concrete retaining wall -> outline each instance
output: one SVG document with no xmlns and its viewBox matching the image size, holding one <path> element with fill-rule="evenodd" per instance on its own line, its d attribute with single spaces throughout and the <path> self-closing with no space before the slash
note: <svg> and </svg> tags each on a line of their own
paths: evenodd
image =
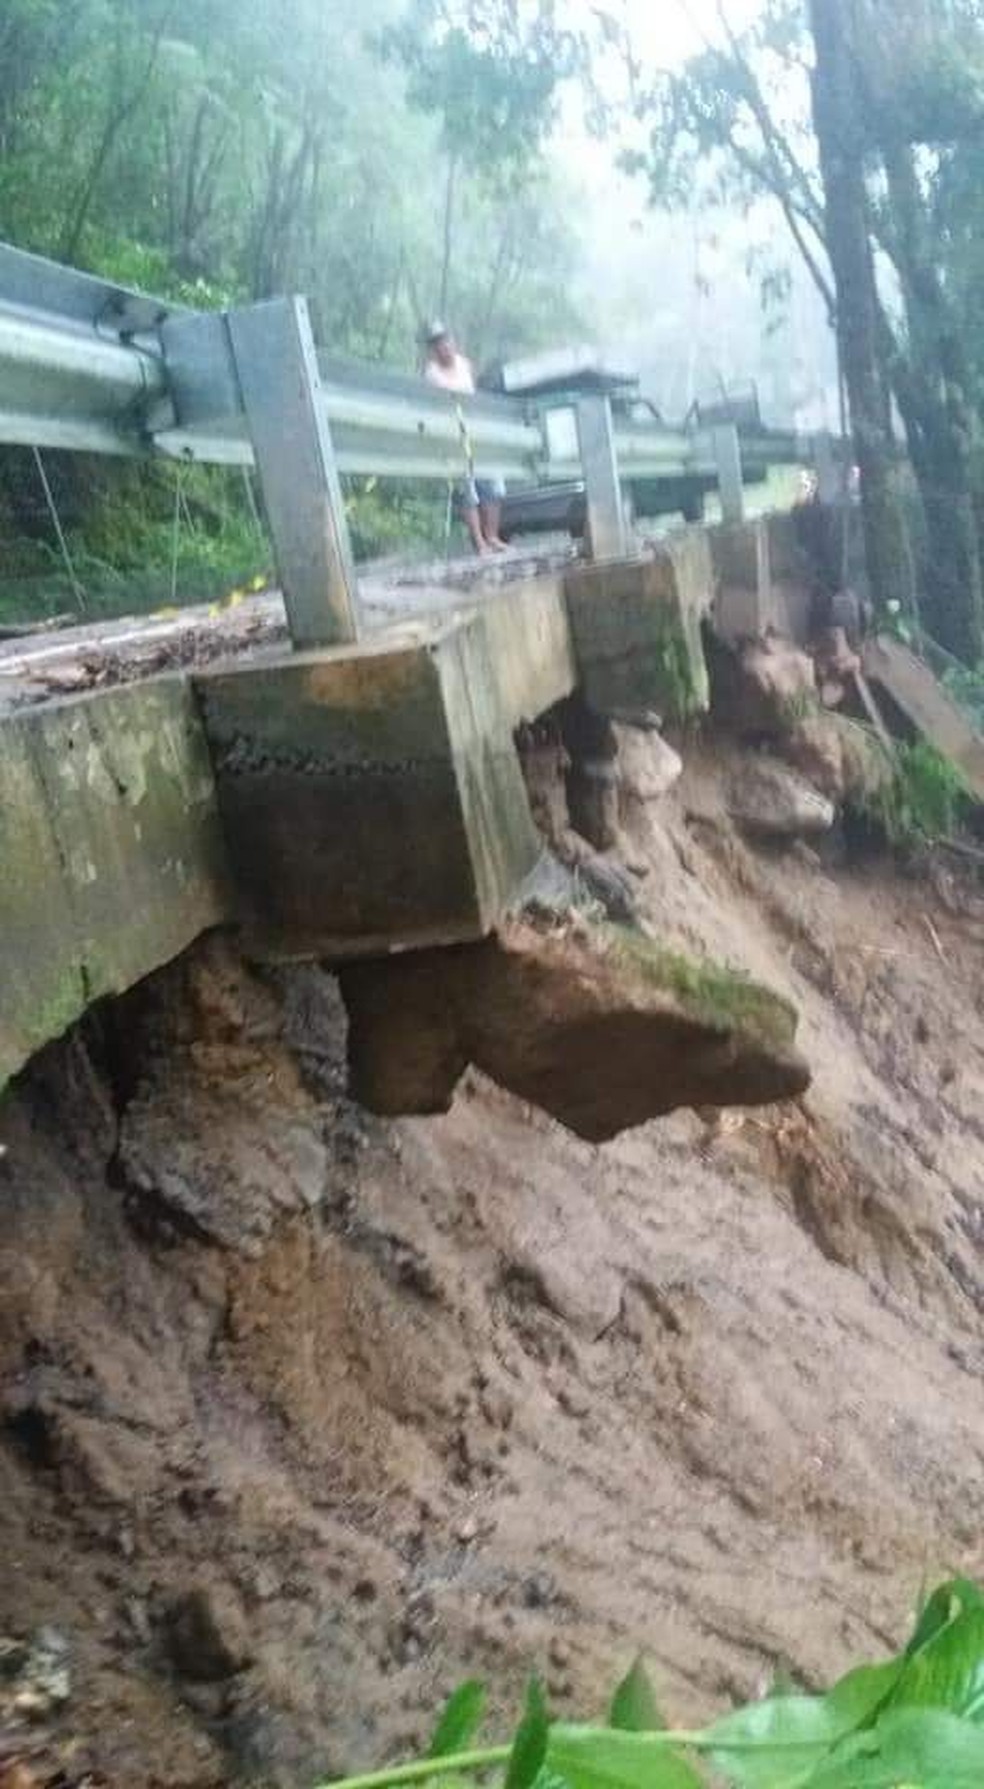
<svg viewBox="0 0 984 1789">
<path fill-rule="evenodd" d="M 43 1044 L 61 1033 L 101 996 L 119 993 L 184 949 L 199 933 L 229 916 L 224 853 L 208 751 L 192 693 L 182 679 L 169 678 L 49 704 L 5 716 L 0 729 L 0 1086 Z"/>
<path fill-rule="evenodd" d="M 241 918 L 251 948 L 271 957 L 344 956 L 481 937 L 536 861 L 538 847 L 512 736 L 512 726 L 496 681 L 488 633 L 477 616 L 419 644 L 291 655 L 273 663 L 235 665 L 197 679 Z"/>
<path fill-rule="evenodd" d="M 650 557 L 575 567 L 567 576 L 567 601 L 579 683 L 587 702 L 600 713 L 614 715 L 650 710 L 669 720 L 683 720 L 706 710 L 709 703 L 709 684 L 701 637 L 701 621 L 710 611 L 715 590 L 707 532 L 694 528 L 670 537 Z"/>
<path fill-rule="evenodd" d="M 752 523 L 740 531 L 683 531 L 640 560 L 574 568 L 567 574 L 480 595 L 440 622 L 417 618 L 358 645 L 326 652 L 244 657 L 188 680 L 178 675 L 0 714 L 0 1086 L 39 1046 L 66 1029 L 93 1000 L 125 989 L 187 946 L 206 927 L 236 919 L 244 925 L 250 949 L 276 956 L 352 956 L 481 937 L 512 902 L 540 854 L 512 735 L 579 686 L 591 707 L 609 716 L 649 710 L 679 720 L 706 709 L 710 697 L 700 629 L 721 587 L 723 563 L 763 601 L 768 534 Z"/>
</svg>

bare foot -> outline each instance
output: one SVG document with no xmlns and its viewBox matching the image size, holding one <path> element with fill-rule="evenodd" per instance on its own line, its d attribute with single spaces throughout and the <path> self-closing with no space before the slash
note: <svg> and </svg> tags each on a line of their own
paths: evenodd
<svg viewBox="0 0 984 1789">
<path fill-rule="evenodd" d="M 487 545 L 493 552 L 503 552 L 508 551 L 508 543 L 497 536 L 487 537 Z"/>
</svg>

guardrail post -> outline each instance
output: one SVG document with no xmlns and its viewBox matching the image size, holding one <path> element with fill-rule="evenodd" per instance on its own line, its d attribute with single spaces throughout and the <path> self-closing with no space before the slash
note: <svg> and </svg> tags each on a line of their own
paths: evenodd
<svg viewBox="0 0 984 1789">
<path fill-rule="evenodd" d="M 577 398 L 577 428 L 586 493 L 587 519 L 586 533 L 588 550 L 592 560 L 614 559 L 626 556 L 626 531 L 619 479 L 611 406 L 608 396 L 592 395 Z"/>
<path fill-rule="evenodd" d="M 744 492 L 740 441 L 735 424 L 717 425 L 712 430 L 713 453 L 717 471 L 722 518 L 726 522 L 740 522 L 744 520 Z"/>
<path fill-rule="evenodd" d="M 297 648 L 327 646 L 354 641 L 358 636 L 359 603 L 357 581 L 333 445 L 321 394 L 316 356 L 306 300 L 295 296 L 228 312 L 229 338 L 273 543 L 293 645 Z"/>
</svg>

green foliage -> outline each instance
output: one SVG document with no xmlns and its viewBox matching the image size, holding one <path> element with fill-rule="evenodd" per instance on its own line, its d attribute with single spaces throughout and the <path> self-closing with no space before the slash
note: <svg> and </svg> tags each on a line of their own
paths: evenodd
<svg viewBox="0 0 984 1789">
<path fill-rule="evenodd" d="M 893 773 L 868 800 L 866 810 L 895 848 L 907 849 L 952 834 L 958 825 L 968 800 L 968 792 L 962 777 L 953 764 L 924 739 L 917 739 L 914 743 L 898 746 L 895 752 Z"/>
<path fill-rule="evenodd" d="M 479 1681 L 472 1679 L 462 1682 L 450 1696 L 436 1727 L 428 1755 L 435 1758 L 463 1750 L 474 1736 L 481 1724 L 486 1700 L 485 1686 Z"/>
<path fill-rule="evenodd" d="M 419 323 L 437 304 L 444 251 L 444 161 L 429 112 L 437 107 L 460 162 L 453 235 L 455 323 L 490 339 L 467 341 L 478 356 L 490 350 L 505 308 L 521 328 L 512 348 L 535 346 L 572 312 L 562 272 L 575 242 L 539 153 L 560 71 L 545 54 L 561 40 L 535 7 L 529 27 L 500 20 L 475 34 L 439 21 L 434 6 L 403 16 L 399 0 L 372 0 L 347 15 L 316 0 L 292 0 L 288 30 L 281 0 L 175 0 L 163 7 L 140 0 L 19 0 L 0 9 L 0 239 L 77 263 L 153 292 L 204 307 L 297 289 L 308 294 L 323 343 L 332 349 L 409 366 L 417 356 Z M 369 46 L 366 36 L 403 47 L 389 68 Z M 537 286 L 536 308 L 523 302 L 531 284 Z"/>
<path fill-rule="evenodd" d="M 383 58 L 404 67 L 410 104 L 441 119 L 441 142 L 446 153 L 492 188 L 508 188 L 524 181 L 537 159 L 555 115 L 559 84 L 578 66 L 578 41 L 572 33 L 557 24 L 554 6 L 546 3 L 523 11 L 514 6 L 489 6 L 466 23 L 448 0 L 412 0 L 402 19 L 382 30 L 377 41 Z"/>
<path fill-rule="evenodd" d="M 380 558 L 399 550 L 403 555 L 414 549 L 435 550 L 443 546 L 447 514 L 447 489 L 433 485 L 415 485 L 406 481 L 353 478 L 345 480 L 345 505 L 355 556 L 360 560 Z"/>
<path fill-rule="evenodd" d="M 551 1772 L 571 1789 L 701 1789 L 701 1778 L 692 1762 L 664 1743 L 662 1734 L 625 1732 L 592 1726 L 559 1725 L 551 1731 L 547 1755 Z"/>
<path fill-rule="evenodd" d="M 177 467 L 155 462 L 146 465 L 51 453 L 45 460 L 64 528 L 77 588 L 70 582 L 30 458 L 11 458 L 5 490 L 0 486 L 0 525 L 3 542 L 3 576 L 0 582 L 0 617 L 16 622 L 73 610 L 80 599 L 92 616 L 106 617 L 222 598 L 234 588 L 268 581 L 272 573 L 272 553 L 248 506 L 241 472 L 221 468 Z M 30 514 L 30 532 L 15 530 L 14 519 L 19 511 Z"/>
<path fill-rule="evenodd" d="M 636 1660 L 626 1676 L 617 1687 L 613 1697 L 609 1715 L 610 1728 L 627 1731 L 649 1731 L 663 1729 L 666 1724 L 661 1715 L 650 1680 L 641 1659 Z"/>
<path fill-rule="evenodd" d="M 534 1678 L 528 1687 L 524 1710 L 513 1739 L 505 1775 L 505 1789 L 530 1789 L 544 1766 L 550 1732 L 550 1724 L 542 1689 L 538 1681 Z"/>
<path fill-rule="evenodd" d="M 776 995 L 750 981 L 745 975 L 714 962 L 687 957 L 658 945 L 644 933 L 608 923 L 602 929 L 611 949 L 625 966 L 674 997 L 695 1019 L 709 1026 L 721 1029 L 739 1026 L 769 1043 L 792 1044 L 797 1020 L 792 1007 Z"/>
<path fill-rule="evenodd" d="M 698 686 L 697 673 L 702 660 L 699 649 L 692 647 L 678 617 L 667 611 L 659 628 L 654 643 L 654 654 L 658 664 L 661 695 L 667 718 L 680 723 L 690 720 L 701 713 L 706 705 L 706 692 Z"/>
<path fill-rule="evenodd" d="M 942 680 L 944 686 L 970 720 L 977 731 L 984 733 L 984 667 L 979 666 L 972 668 L 952 663 L 943 673 Z"/>
<path fill-rule="evenodd" d="M 202 310 L 295 290 L 309 296 L 317 337 L 328 351 L 414 368 L 421 320 L 447 298 L 456 332 L 478 363 L 583 330 L 570 296 L 578 245 L 555 175 L 539 152 L 555 75 L 524 52 L 545 44 L 539 25 L 450 41 L 441 109 L 460 149 L 453 219 L 445 219 L 445 157 L 412 70 L 384 64 L 366 40 L 399 27 L 404 0 L 370 0 L 348 11 L 313 0 L 182 0 L 12 0 L 0 7 L 0 238 Z M 157 606 L 171 597 L 173 474 L 85 476 L 85 501 L 64 522 L 77 572 L 96 613 Z M 239 490 L 220 500 L 214 481 L 200 506 L 194 500 L 206 475 L 188 471 L 190 521 L 182 526 L 178 596 L 201 598 L 270 567 Z M 22 621 L 74 603 L 43 505 L 9 502 L 11 449 L 0 450 L 0 612 Z M 446 492 L 354 479 L 346 491 L 356 554 L 363 559 L 409 547 L 437 548 L 444 539 Z"/>
<path fill-rule="evenodd" d="M 908 1644 L 892 1659 L 851 1670 L 824 1695 L 786 1694 L 747 1704 L 701 1730 L 661 1730 L 647 1724 L 655 1705 L 642 1668 L 637 1665 L 616 1691 L 609 1725 L 548 1724 L 539 1689 L 532 1685 L 513 1741 L 421 1760 L 346 1779 L 332 1789 L 380 1789 L 456 1772 L 463 1778 L 506 1784 L 516 1789 L 646 1789 L 701 1789 L 709 1766 L 716 1780 L 737 1789 L 979 1789 L 984 1779 L 984 1600 L 975 1585 L 957 1578 L 939 1586 L 922 1610 Z M 441 1726 L 453 1709 L 470 1711 L 460 1730 L 469 1740 L 474 1736 L 475 1684 L 467 1684 L 449 1703 Z M 615 1717 L 628 1715 L 632 1722 L 618 1726 Z"/>
</svg>

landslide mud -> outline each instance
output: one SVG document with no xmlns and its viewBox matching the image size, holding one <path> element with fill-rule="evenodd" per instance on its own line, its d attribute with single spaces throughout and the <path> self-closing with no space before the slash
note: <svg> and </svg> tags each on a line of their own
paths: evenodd
<svg viewBox="0 0 984 1789">
<path fill-rule="evenodd" d="M 1 1633 L 28 1637 L 47 1623 L 68 1646 L 72 1696 L 49 1721 L 36 1780 L 193 1789 L 244 1781 L 298 1785 L 395 1755 L 424 1736 L 439 1697 L 465 1673 L 487 1675 L 502 1706 L 539 1667 L 559 1712 L 591 1714 L 637 1647 L 648 1648 L 666 1707 L 683 1722 L 757 1692 L 780 1667 L 808 1686 L 898 1638 L 923 1576 L 945 1568 L 984 1572 L 984 1252 L 983 901 L 947 875 L 904 877 L 885 865 L 825 870 L 810 853 L 753 854 L 724 819 L 715 767 L 693 760 L 677 793 L 632 838 L 641 906 L 684 946 L 706 941 L 797 1004 L 815 1084 L 801 1102 L 717 1118 L 683 1113 L 594 1148 L 472 1074 L 445 1118 L 373 1120 L 345 1096 L 344 1016 L 333 979 L 318 968 L 259 973 L 214 939 L 44 1053 L 0 1104 L 0 1385 Z"/>
</svg>

